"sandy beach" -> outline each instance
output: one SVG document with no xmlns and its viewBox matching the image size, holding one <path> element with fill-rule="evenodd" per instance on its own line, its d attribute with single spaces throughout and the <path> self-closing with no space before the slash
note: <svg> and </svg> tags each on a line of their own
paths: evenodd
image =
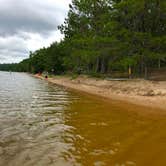
<svg viewBox="0 0 166 166">
<path fill-rule="evenodd" d="M 80 76 L 74 79 L 68 76 L 54 76 L 52 77 L 47 79 L 47 81 L 67 88 L 76 90 L 84 92 L 91 94 L 100 96 L 104 98 L 115 100 L 122 101 L 143 106 L 147 106 L 155 109 L 161 109 L 166 111 L 166 81 L 151 81 L 140 79 L 136 79 L 120 81 L 106 80 L 105 79 L 91 78 L 87 76 Z M 45 79 L 44 77 L 37 75 L 34 76 L 41 79 Z"/>
</svg>

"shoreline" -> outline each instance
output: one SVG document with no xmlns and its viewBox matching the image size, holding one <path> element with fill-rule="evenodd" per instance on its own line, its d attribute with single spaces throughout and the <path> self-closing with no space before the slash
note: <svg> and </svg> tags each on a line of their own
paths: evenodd
<svg viewBox="0 0 166 166">
<path fill-rule="evenodd" d="M 144 106 L 148 108 L 155 109 L 161 109 L 162 111 L 166 111 L 166 81 L 158 82 L 160 81 L 150 81 L 139 79 L 120 81 L 112 81 L 101 79 L 95 78 L 91 78 L 87 76 L 80 76 L 75 79 L 70 78 L 72 77 L 66 76 L 52 76 L 54 77 L 47 78 L 47 81 L 54 84 L 78 91 L 87 93 L 92 95 L 96 95 L 103 98 L 108 99 L 120 101 L 140 106 Z M 43 76 L 35 75 L 33 76 L 40 79 L 46 80 Z"/>
</svg>

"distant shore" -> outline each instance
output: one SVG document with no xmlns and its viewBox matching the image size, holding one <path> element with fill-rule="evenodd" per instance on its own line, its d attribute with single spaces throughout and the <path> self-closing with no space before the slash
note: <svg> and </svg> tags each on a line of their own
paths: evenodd
<svg viewBox="0 0 166 166">
<path fill-rule="evenodd" d="M 127 80 L 118 81 L 116 80 L 107 80 L 95 78 L 93 78 L 86 76 L 80 76 L 74 79 L 68 76 L 54 76 L 50 78 L 47 78 L 47 81 L 68 88 L 84 92 L 91 94 L 100 96 L 109 99 L 123 101 L 142 106 L 145 106 L 150 107 L 156 109 L 161 109 L 166 111 L 166 81 L 149 81 L 141 79 Z M 44 77 L 37 75 L 34 76 L 41 79 L 45 79 Z"/>
</svg>

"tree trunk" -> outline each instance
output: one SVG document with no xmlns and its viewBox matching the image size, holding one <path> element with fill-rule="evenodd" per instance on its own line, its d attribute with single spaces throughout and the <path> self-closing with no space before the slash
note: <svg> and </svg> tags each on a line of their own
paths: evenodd
<svg viewBox="0 0 166 166">
<path fill-rule="evenodd" d="M 105 60 L 106 59 L 102 58 L 101 63 L 101 73 L 104 74 L 105 72 Z"/>
<path fill-rule="evenodd" d="M 100 65 L 100 58 L 98 56 L 96 62 L 96 67 L 95 72 L 97 73 L 99 71 Z"/>
<path fill-rule="evenodd" d="M 158 67 L 160 70 L 161 66 L 161 61 L 159 57 L 158 62 Z"/>
<path fill-rule="evenodd" d="M 145 68 L 145 79 L 148 79 L 148 69 L 146 65 Z"/>
</svg>

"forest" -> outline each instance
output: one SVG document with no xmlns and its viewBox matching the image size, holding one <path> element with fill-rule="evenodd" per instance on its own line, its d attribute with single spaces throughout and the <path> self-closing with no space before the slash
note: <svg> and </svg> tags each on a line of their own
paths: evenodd
<svg viewBox="0 0 166 166">
<path fill-rule="evenodd" d="M 70 73 L 87 74 L 100 74 L 123 73 L 131 72 L 133 76 L 144 77 L 148 71 L 155 69 L 166 68 L 166 1 L 162 0 L 85 0 L 73 0 L 69 7 L 68 15 L 63 24 L 58 27 L 62 34 L 64 34 L 64 39 L 59 42 L 52 43 L 48 48 L 42 48 L 30 53 L 28 58 L 17 64 L 0 64 L 0 70 L 7 70 L 23 72 L 40 73 L 45 71 L 56 74 Z"/>
</svg>

